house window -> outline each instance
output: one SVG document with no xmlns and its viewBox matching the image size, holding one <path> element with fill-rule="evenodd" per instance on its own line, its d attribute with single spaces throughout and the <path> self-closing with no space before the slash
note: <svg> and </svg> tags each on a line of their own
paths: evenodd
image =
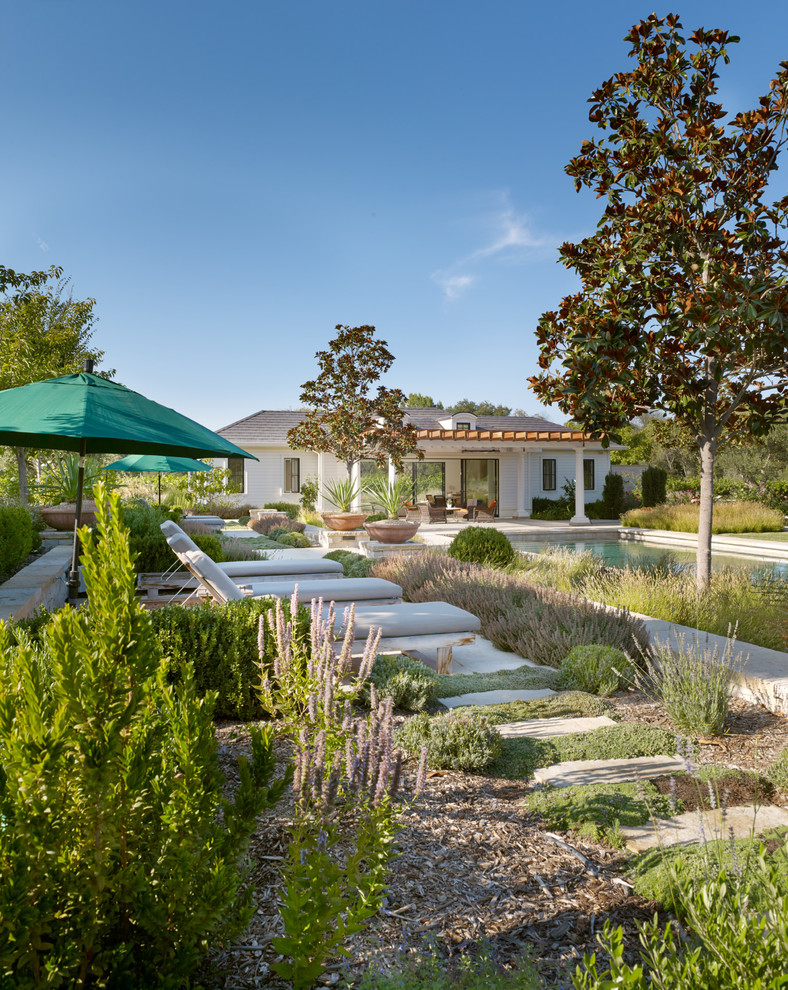
<svg viewBox="0 0 788 990">
<path fill-rule="evenodd" d="M 300 458 L 284 458 L 284 478 L 283 491 L 286 493 L 300 493 Z"/>
<path fill-rule="evenodd" d="M 556 491 L 556 480 L 557 476 L 556 469 L 556 459 L 552 458 L 545 458 L 542 462 L 542 487 L 543 491 Z"/>
<path fill-rule="evenodd" d="M 229 484 L 239 492 L 244 494 L 245 490 L 245 481 L 244 458 L 238 457 L 228 457 Z"/>
<path fill-rule="evenodd" d="M 588 491 L 595 489 L 595 461 L 592 459 L 584 459 L 583 462 L 584 484 L 584 490 Z"/>
<path fill-rule="evenodd" d="M 471 424 L 469 421 L 461 422 L 463 421 L 458 421 L 455 426 L 455 430 L 471 430 Z"/>
</svg>

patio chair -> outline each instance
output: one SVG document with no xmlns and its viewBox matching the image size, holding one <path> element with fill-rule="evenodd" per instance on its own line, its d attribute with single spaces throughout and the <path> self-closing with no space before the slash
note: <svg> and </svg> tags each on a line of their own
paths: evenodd
<svg viewBox="0 0 788 990">
<path fill-rule="evenodd" d="M 446 523 L 447 520 L 445 508 L 434 507 L 433 505 L 429 504 L 421 507 L 421 521 L 425 523 L 440 522 Z"/>
<path fill-rule="evenodd" d="M 201 550 L 179 552 L 179 557 L 187 568 L 198 581 L 203 594 L 221 605 L 232 600 L 240 600 L 246 597 L 259 598 L 270 597 L 289 598 L 296 593 L 300 602 L 321 599 L 342 604 L 357 603 L 392 604 L 402 601 L 402 588 L 392 582 L 377 578 L 346 579 L 341 581 L 329 581 L 312 580 L 301 585 L 293 580 L 256 582 L 239 586 Z"/>
<path fill-rule="evenodd" d="M 487 506 L 477 505 L 474 519 L 479 522 L 493 522 L 495 519 L 495 514 L 496 500 L 494 500 Z"/>
<path fill-rule="evenodd" d="M 311 557 L 305 558 L 262 559 L 216 563 L 217 567 L 237 583 L 291 580 L 303 581 L 337 579 L 345 578 L 340 562 Z M 146 593 L 148 599 L 157 599 L 160 593 L 171 595 L 186 591 L 195 591 L 200 583 L 190 574 L 186 577 L 182 571 L 177 571 L 181 551 L 200 549 L 184 530 L 173 521 L 166 521 L 160 526 L 170 547 L 178 558 L 173 567 L 162 573 L 142 573 L 138 575 L 138 587 Z"/>
</svg>

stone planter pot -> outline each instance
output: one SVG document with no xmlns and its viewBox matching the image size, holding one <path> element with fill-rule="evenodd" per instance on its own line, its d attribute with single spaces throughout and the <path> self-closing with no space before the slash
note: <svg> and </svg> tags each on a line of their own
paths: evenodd
<svg viewBox="0 0 788 990">
<path fill-rule="evenodd" d="M 361 527 L 366 517 L 366 513 L 350 512 L 329 512 L 327 513 L 322 513 L 322 518 L 328 528 L 337 531 L 347 531 L 357 529 Z"/>
<path fill-rule="evenodd" d="M 395 544 L 408 542 L 414 536 L 420 525 L 419 521 L 409 521 L 402 519 L 389 519 L 364 524 L 364 528 L 372 540 L 383 543 Z"/>
<path fill-rule="evenodd" d="M 40 513 L 50 528 L 60 531 L 73 531 L 76 514 L 76 505 L 72 503 L 61 503 L 55 506 L 39 508 Z M 93 500 L 83 500 L 81 521 L 82 525 L 95 525 L 96 519 L 95 512 L 96 506 Z"/>
</svg>

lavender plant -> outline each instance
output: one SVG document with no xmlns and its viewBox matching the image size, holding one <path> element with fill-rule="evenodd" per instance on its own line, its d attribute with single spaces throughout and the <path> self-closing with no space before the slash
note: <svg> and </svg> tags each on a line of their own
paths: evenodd
<svg viewBox="0 0 788 990">
<path fill-rule="evenodd" d="M 687 645 L 683 635 L 678 638 L 675 648 L 655 640 L 651 654 L 646 657 L 643 672 L 634 667 L 636 680 L 642 690 L 659 700 L 676 728 L 694 735 L 707 737 L 721 735 L 724 730 L 733 679 L 740 670 L 743 663 L 734 654 L 735 637 L 729 637 L 722 655 L 716 647 L 703 649 L 699 644 Z"/>
</svg>

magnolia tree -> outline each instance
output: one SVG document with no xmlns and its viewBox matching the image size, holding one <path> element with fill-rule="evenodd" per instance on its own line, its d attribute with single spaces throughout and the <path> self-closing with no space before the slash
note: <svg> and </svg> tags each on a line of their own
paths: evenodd
<svg viewBox="0 0 788 990">
<path fill-rule="evenodd" d="M 303 448 L 319 452 L 330 452 L 346 465 L 349 479 L 361 457 L 374 458 L 381 468 L 390 459 L 398 470 L 402 470 L 402 458 L 409 454 L 423 455 L 416 448 L 416 428 L 404 422 L 402 410 L 406 401 L 403 391 L 375 384 L 395 361 L 384 340 L 375 339 L 375 326 L 352 327 L 336 325 L 337 333 L 326 350 L 315 353 L 320 372 L 315 380 L 303 384 L 300 399 L 308 409 L 301 423 L 288 432 L 288 443 L 293 449 Z"/>
<path fill-rule="evenodd" d="M 710 580 L 714 458 L 721 444 L 743 436 L 761 436 L 787 414 L 788 258 L 785 241 L 788 196 L 771 202 L 767 195 L 786 141 L 788 64 L 784 61 L 755 109 L 729 117 L 716 100 L 719 65 L 729 62 L 727 47 L 738 39 L 721 30 L 697 30 L 686 42 L 677 16 L 651 17 L 631 29 L 627 39 L 635 66 L 610 78 L 591 96 L 589 118 L 604 134 L 586 142 L 566 169 L 577 189 L 592 188 L 607 203 L 595 233 L 577 244 L 565 243 L 559 251 L 564 265 L 579 275 L 582 290 L 563 299 L 557 312 L 543 313 L 537 331 L 542 372 L 529 380 L 541 400 L 555 403 L 586 427 L 606 435 L 642 412 L 662 412 L 688 431 L 700 455 L 701 485 L 697 580 L 702 591 Z"/>
</svg>

